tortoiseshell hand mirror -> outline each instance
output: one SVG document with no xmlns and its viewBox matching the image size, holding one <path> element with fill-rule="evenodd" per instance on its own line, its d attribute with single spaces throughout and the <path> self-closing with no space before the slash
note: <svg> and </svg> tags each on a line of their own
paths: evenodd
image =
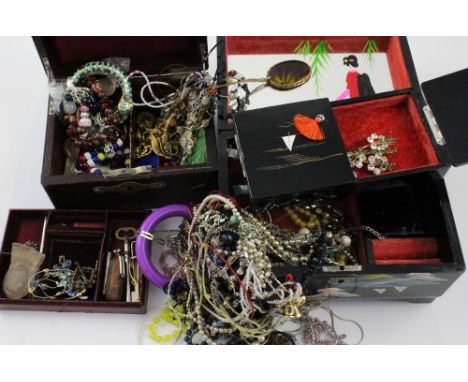
<svg viewBox="0 0 468 382">
<path fill-rule="evenodd" d="M 304 62 L 296 60 L 287 60 L 274 65 L 268 71 L 266 80 L 268 86 L 278 90 L 288 90 L 296 88 L 306 83 L 310 79 L 311 75 L 310 66 Z"/>
<path fill-rule="evenodd" d="M 233 86 L 229 91 L 229 97 L 230 101 L 229 106 L 236 111 L 244 110 L 249 103 L 249 97 L 254 94 L 267 87 L 282 91 L 294 89 L 306 83 L 311 78 L 311 70 L 309 65 L 303 61 L 295 60 L 288 60 L 276 64 L 269 69 L 265 78 L 245 78 L 234 70 L 229 71 L 226 84 L 221 85 L 217 87 L 229 86 Z M 247 83 L 262 83 L 252 90 L 249 90 Z M 245 93 L 244 97 L 239 97 L 239 89 Z"/>
</svg>

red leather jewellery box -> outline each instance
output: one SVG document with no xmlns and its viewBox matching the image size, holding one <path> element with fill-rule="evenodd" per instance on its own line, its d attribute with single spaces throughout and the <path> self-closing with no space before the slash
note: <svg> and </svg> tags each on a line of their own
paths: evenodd
<svg viewBox="0 0 468 382">
<path fill-rule="evenodd" d="M 312 196 L 330 198 L 330 203 L 343 211 L 354 227 L 369 226 L 385 236 L 383 241 L 359 231 L 355 245 L 360 265 L 323 267 L 319 272 L 304 267 L 279 266 L 274 270 L 280 278 L 290 274 L 302 284 L 307 294 L 315 299 L 334 298 L 396 299 L 417 302 L 429 302 L 441 295 L 466 269 L 443 177 L 450 167 L 465 164 L 468 160 L 465 144 L 468 137 L 464 124 L 467 118 L 468 98 L 465 90 L 468 79 L 468 69 L 421 84 L 419 84 L 406 37 L 352 37 L 298 36 L 294 37 L 227 37 L 219 39 L 218 71 L 225 76 L 232 70 L 247 70 L 246 62 L 259 62 L 252 70 L 254 79 L 276 62 L 294 59 L 307 61 L 312 66 L 312 76 L 308 83 L 290 92 L 270 89 L 261 97 L 262 91 L 252 96 L 248 110 L 232 114 L 228 105 L 221 105 L 219 156 L 220 170 L 220 189 L 258 207 L 293 197 Z M 392 170 L 376 175 L 365 168 L 352 169 L 346 154 L 368 144 L 366 140 L 372 133 L 395 138 L 398 151 L 388 156 L 394 164 Z M 323 144 L 305 148 L 310 141 L 287 127 L 297 114 L 313 118 L 321 113 L 325 118 L 320 127 L 326 137 Z M 327 159 L 293 166 L 283 166 L 286 155 L 294 161 L 299 155 Z M 368 87 L 352 87 L 352 77 L 364 75 Z M 373 70 L 368 60 L 369 43 L 377 47 Z M 296 134 L 292 149 L 286 149 L 281 137 Z M 320 69 L 320 76 L 314 78 L 314 65 Z M 360 63 L 350 68 L 349 61 Z M 315 62 L 323 58 L 323 67 Z"/>
<path fill-rule="evenodd" d="M 107 176 L 100 174 L 73 174 L 65 173 L 66 157 L 63 146 L 66 137 L 65 130 L 60 124 L 51 102 L 46 129 L 46 137 L 41 182 L 55 207 L 59 208 L 90 209 L 130 209 L 153 208 L 171 202 L 198 201 L 207 193 L 217 188 L 217 166 L 214 118 L 206 131 L 206 162 L 201 164 L 167 167 L 154 167 L 145 172 L 129 169 L 118 176 Z M 146 73 L 150 79 L 168 82 L 178 86 L 182 77 L 191 71 L 206 68 L 207 37 L 169 36 L 157 37 L 33 37 L 35 44 L 49 79 L 63 80 L 73 75 L 75 71 L 87 62 L 103 60 L 107 58 L 130 58 L 130 71 L 138 69 Z M 138 113 L 152 110 L 144 107 L 135 107 L 130 118 L 130 147 L 132 151 L 132 162 L 131 167 L 135 167 L 135 150 L 136 118 Z M 139 90 L 143 83 L 142 78 L 136 77 L 131 79 L 134 96 L 139 103 Z"/>
</svg>

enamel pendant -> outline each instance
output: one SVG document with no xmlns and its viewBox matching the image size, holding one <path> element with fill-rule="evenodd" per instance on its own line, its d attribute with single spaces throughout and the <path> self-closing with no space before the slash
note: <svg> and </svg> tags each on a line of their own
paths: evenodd
<svg viewBox="0 0 468 382">
<path fill-rule="evenodd" d="M 284 143 L 290 152 L 292 152 L 293 145 L 296 137 L 295 133 L 294 135 L 290 135 L 284 136 L 282 138 L 284 142 Z"/>
</svg>

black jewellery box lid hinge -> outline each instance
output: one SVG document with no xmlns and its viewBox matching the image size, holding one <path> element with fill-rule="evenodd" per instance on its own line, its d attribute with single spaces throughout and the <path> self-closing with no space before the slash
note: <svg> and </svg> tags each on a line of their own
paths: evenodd
<svg viewBox="0 0 468 382">
<path fill-rule="evenodd" d="M 234 115 L 234 119 L 236 139 L 239 156 L 247 182 L 250 196 L 253 201 L 280 197 L 294 194 L 298 194 L 350 184 L 356 181 L 347 157 L 345 148 L 335 120 L 333 116 L 330 103 L 328 99 L 313 100 L 239 112 Z M 302 116 L 303 121 L 312 120 L 320 115 L 325 118 L 319 125 L 324 137 L 323 141 L 312 141 L 301 134 L 296 128 L 296 116 Z"/>
<path fill-rule="evenodd" d="M 447 75 L 422 83 L 421 87 L 428 105 L 423 108 L 437 144 L 441 146 L 445 146 L 452 165 L 457 166 L 468 163 L 468 68 L 460 71 Z"/>
</svg>

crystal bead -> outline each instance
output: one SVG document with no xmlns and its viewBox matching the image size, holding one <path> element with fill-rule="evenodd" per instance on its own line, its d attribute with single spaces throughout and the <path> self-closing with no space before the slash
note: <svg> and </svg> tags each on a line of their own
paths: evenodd
<svg viewBox="0 0 468 382">
<path fill-rule="evenodd" d="M 75 103 L 73 102 L 68 101 L 63 103 L 63 110 L 65 114 L 72 115 L 75 113 L 76 113 L 77 107 Z"/>
</svg>

